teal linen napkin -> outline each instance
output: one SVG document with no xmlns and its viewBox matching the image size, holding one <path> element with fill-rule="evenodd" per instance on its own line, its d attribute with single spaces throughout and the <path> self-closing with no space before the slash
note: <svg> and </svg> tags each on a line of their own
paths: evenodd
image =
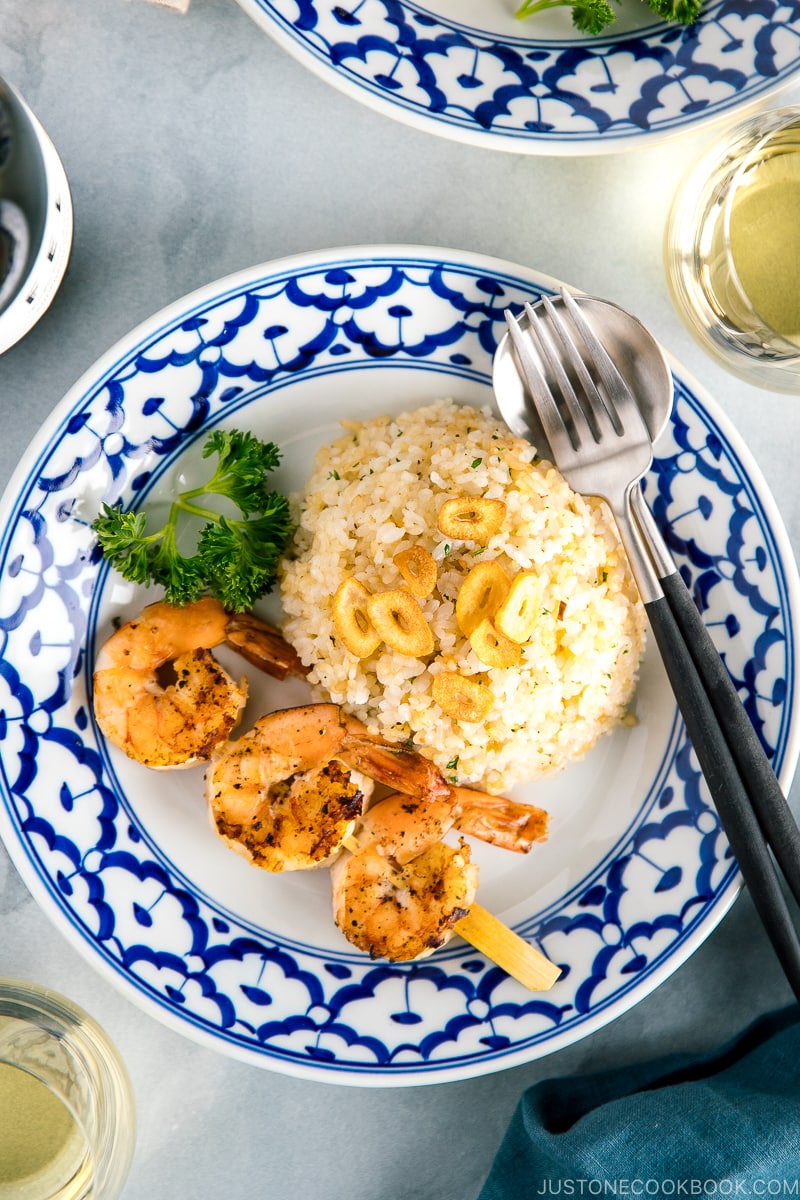
<svg viewBox="0 0 800 1200">
<path fill-rule="evenodd" d="M 731 1196 L 800 1197 L 800 1009 L 795 1005 L 761 1018 L 724 1048 L 700 1059 L 674 1056 L 591 1076 L 544 1080 L 523 1094 L 478 1200 L 536 1200 L 540 1197 L 720 1197 Z"/>
</svg>

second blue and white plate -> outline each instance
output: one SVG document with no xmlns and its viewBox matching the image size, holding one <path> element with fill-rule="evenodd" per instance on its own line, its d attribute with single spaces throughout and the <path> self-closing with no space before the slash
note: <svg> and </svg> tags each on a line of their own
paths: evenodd
<svg viewBox="0 0 800 1200">
<path fill-rule="evenodd" d="M 442 397 L 489 405 L 492 357 L 504 329 L 503 308 L 557 289 L 556 281 L 511 264 L 445 249 L 376 247 L 320 252 L 260 266 L 208 286 L 151 318 L 96 363 L 55 409 L 7 487 L 0 514 L 0 834 L 34 896 L 78 949 L 123 992 L 170 1026 L 245 1061 L 312 1079 L 373 1087 L 446 1081 L 502 1069 L 560 1049 L 627 1010 L 675 970 L 717 924 L 738 892 L 739 880 L 655 651 L 645 655 L 633 727 L 618 729 L 564 775 L 516 793 L 551 811 L 551 838 L 525 857 L 477 844 L 482 902 L 564 967 L 560 981 L 546 994 L 529 993 L 458 938 L 420 964 L 374 963 L 348 945 L 332 924 L 327 872 L 269 876 L 230 852 L 208 826 L 201 769 L 153 774 L 107 746 L 92 720 L 91 684 L 94 656 L 116 620 L 136 613 L 154 594 L 125 583 L 99 557 L 90 525 L 103 500 L 139 506 L 168 493 L 217 424 L 246 428 L 279 443 L 285 455 L 275 485 L 286 492 L 305 482 L 315 448 L 337 434 L 338 420 L 400 411 Z M 712 400 L 675 364 L 676 407 L 647 482 L 648 498 L 786 787 L 797 760 L 797 573 L 779 516 L 755 464 Z M 246 718 L 304 700 L 303 685 L 253 679 L 253 696 Z M 263 613 L 279 618 L 274 598 Z"/>
<path fill-rule="evenodd" d="M 763 101 L 796 78 L 800 64 L 800 7 L 779 0 L 705 0 L 698 21 L 690 27 L 662 22 L 641 0 L 611 0 L 619 18 L 598 36 L 590 37 L 573 28 L 568 8 L 559 8 L 519 22 L 514 16 L 521 0 L 357 0 L 238 0 L 239 5 L 276 41 L 321 78 L 367 106 L 421 130 L 487 148 L 534 154 L 581 155 L 614 152 L 662 140 L 731 115 L 741 108 Z"/>
</svg>

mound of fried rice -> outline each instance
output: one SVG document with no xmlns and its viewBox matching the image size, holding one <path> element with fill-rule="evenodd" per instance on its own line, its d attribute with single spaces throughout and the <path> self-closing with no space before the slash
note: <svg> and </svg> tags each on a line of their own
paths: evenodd
<svg viewBox="0 0 800 1200">
<path fill-rule="evenodd" d="M 320 451 L 304 493 L 291 497 L 298 529 L 283 568 L 281 584 L 285 634 L 309 668 L 314 697 L 338 702 L 375 732 L 398 742 L 411 742 L 452 780 L 500 793 L 521 781 L 552 775 L 582 755 L 628 714 L 644 642 L 644 613 L 611 517 L 602 502 L 574 494 L 558 471 L 486 410 L 443 401 L 397 416 L 343 424 L 344 435 Z M 400 654 L 383 644 L 366 659 L 359 659 L 336 637 L 331 601 L 341 581 L 352 576 L 373 592 L 404 585 L 393 556 L 411 546 L 423 546 L 434 558 L 438 568 L 436 589 L 419 602 L 435 637 L 434 652 L 423 659 Z M 510 576 L 533 568 L 544 581 L 541 612 L 520 666 L 486 667 L 456 623 L 455 600 L 464 577 L 477 561 L 497 559 Z M 447 498 L 467 495 L 501 499 L 507 507 L 502 528 L 484 545 L 445 537 L 437 528 L 437 512 Z M 439 671 L 452 670 L 481 679 L 492 690 L 492 709 L 482 722 L 459 720 L 441 710 L 432 696 L 432 681 Z"/>
</svg>

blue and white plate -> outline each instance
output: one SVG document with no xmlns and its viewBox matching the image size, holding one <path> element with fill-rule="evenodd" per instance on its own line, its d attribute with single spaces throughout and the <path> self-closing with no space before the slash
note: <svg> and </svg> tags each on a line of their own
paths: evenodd
<svg viewBox="0 0 800 1200">
<path fill-rule="evenodd" d="M 619 728 L 561 777 L 517 791 L 551 812 L 551 838 L 524 857 L 477 843 L 482 902 L 564 967 L 560 981 L 546 994 L 529 993 L 458 938 L 417 965 L 373 962 L 347 944 L 332 924 L 327 871 L 270 876 L 233 854 L 209 828 L 200 769 L 154 774 L 106 745 L 92 718 L 91 680 L 94 655 L 118 618 L 132 615 L 157 595 L 125 583 L 99 557 L 90 526 L 102 500 L 140 506 L 163 496 L 195 465 L 207 431 L 219 424 L 250 429 L 281 444 L 285 454 L 276 485 L 286 492 L 304 483 L 315 448 L 337 434 L 338 421 L 406 409 L 441 397 L 490 404 L 492 355 L 504 331 L 503 308 L 556 289 L 555 281 L 511 264 L 449 250 L 383 247 L 319 252 L 254 268 L 206 287 L 155 316 L 112 349 L 64 398 L 32 445 L 6 491 L 0 515 L 0 586 L 2 767 L 0 833 L 32 893 L 80 951 L 131 998 L 166 1023 L 228 1054 L 298 1076 L 365 1086 L 413 1084 L 458 1079 L 515 1065 L 563 1047 L 603 1025 L 649 993 L 702 942 L 736 896 L 740 884 L 655 651 L 645 655 L 633 727 Z M 675 366 L 676 408 L 647 483 L 647 494 L 786 787 L 796 764 L 798 579 L 781 521 L 755 465 L 712 401 Z M 252 673 L 253 697 L 244 719 L 305 700 L 304 684 L 268 682 Z M 273 598 L 264 615 L 280 616 Z"/>
<path fill-rule="evenodd" d="M 618 19 L 600 36 L 590 37 L 574 29 L 568 9 L 560 8 L 520 22 L 514 15 L 521 0 L 435 0 L 431 5 L 401 0 L 240 0 L 239 5 L 286 50 L 326 81 L 374 109 L 420 129 L 484 147 L 534 154 L 590 154 L 621 150 L 668 137 L 722 117 L 774 94 L 797 74 L 800 61 L 800 9 L 797 4 L 771 0 L 706 0 L 700 18 L 691 28 L 661 21 L 639 0 L 621 0 Z"/>
</svg>

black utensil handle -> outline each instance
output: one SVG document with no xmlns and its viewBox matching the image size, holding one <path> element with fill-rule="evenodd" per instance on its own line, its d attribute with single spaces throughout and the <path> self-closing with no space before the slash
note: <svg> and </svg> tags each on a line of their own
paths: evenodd
<svg viewBox="0 0 800 1200">
<path fill-rule="evenodd" d="M 644 605 L 690 739 L 736 861 L 770 940 L 796 997 L 800 1000 L 800 945 L 764 835 L 703 682 L 667 599 L 663 596 Z"/>
<path fill-rule="evenodd" d="M 680 573 L 676 571 L 660 580 L 665 595 L 701 678 L 766 837 L 795 899 L 800 903 L 800 831 L 761 742 L 744 708 L 734 685 Z"/>
</svg>

